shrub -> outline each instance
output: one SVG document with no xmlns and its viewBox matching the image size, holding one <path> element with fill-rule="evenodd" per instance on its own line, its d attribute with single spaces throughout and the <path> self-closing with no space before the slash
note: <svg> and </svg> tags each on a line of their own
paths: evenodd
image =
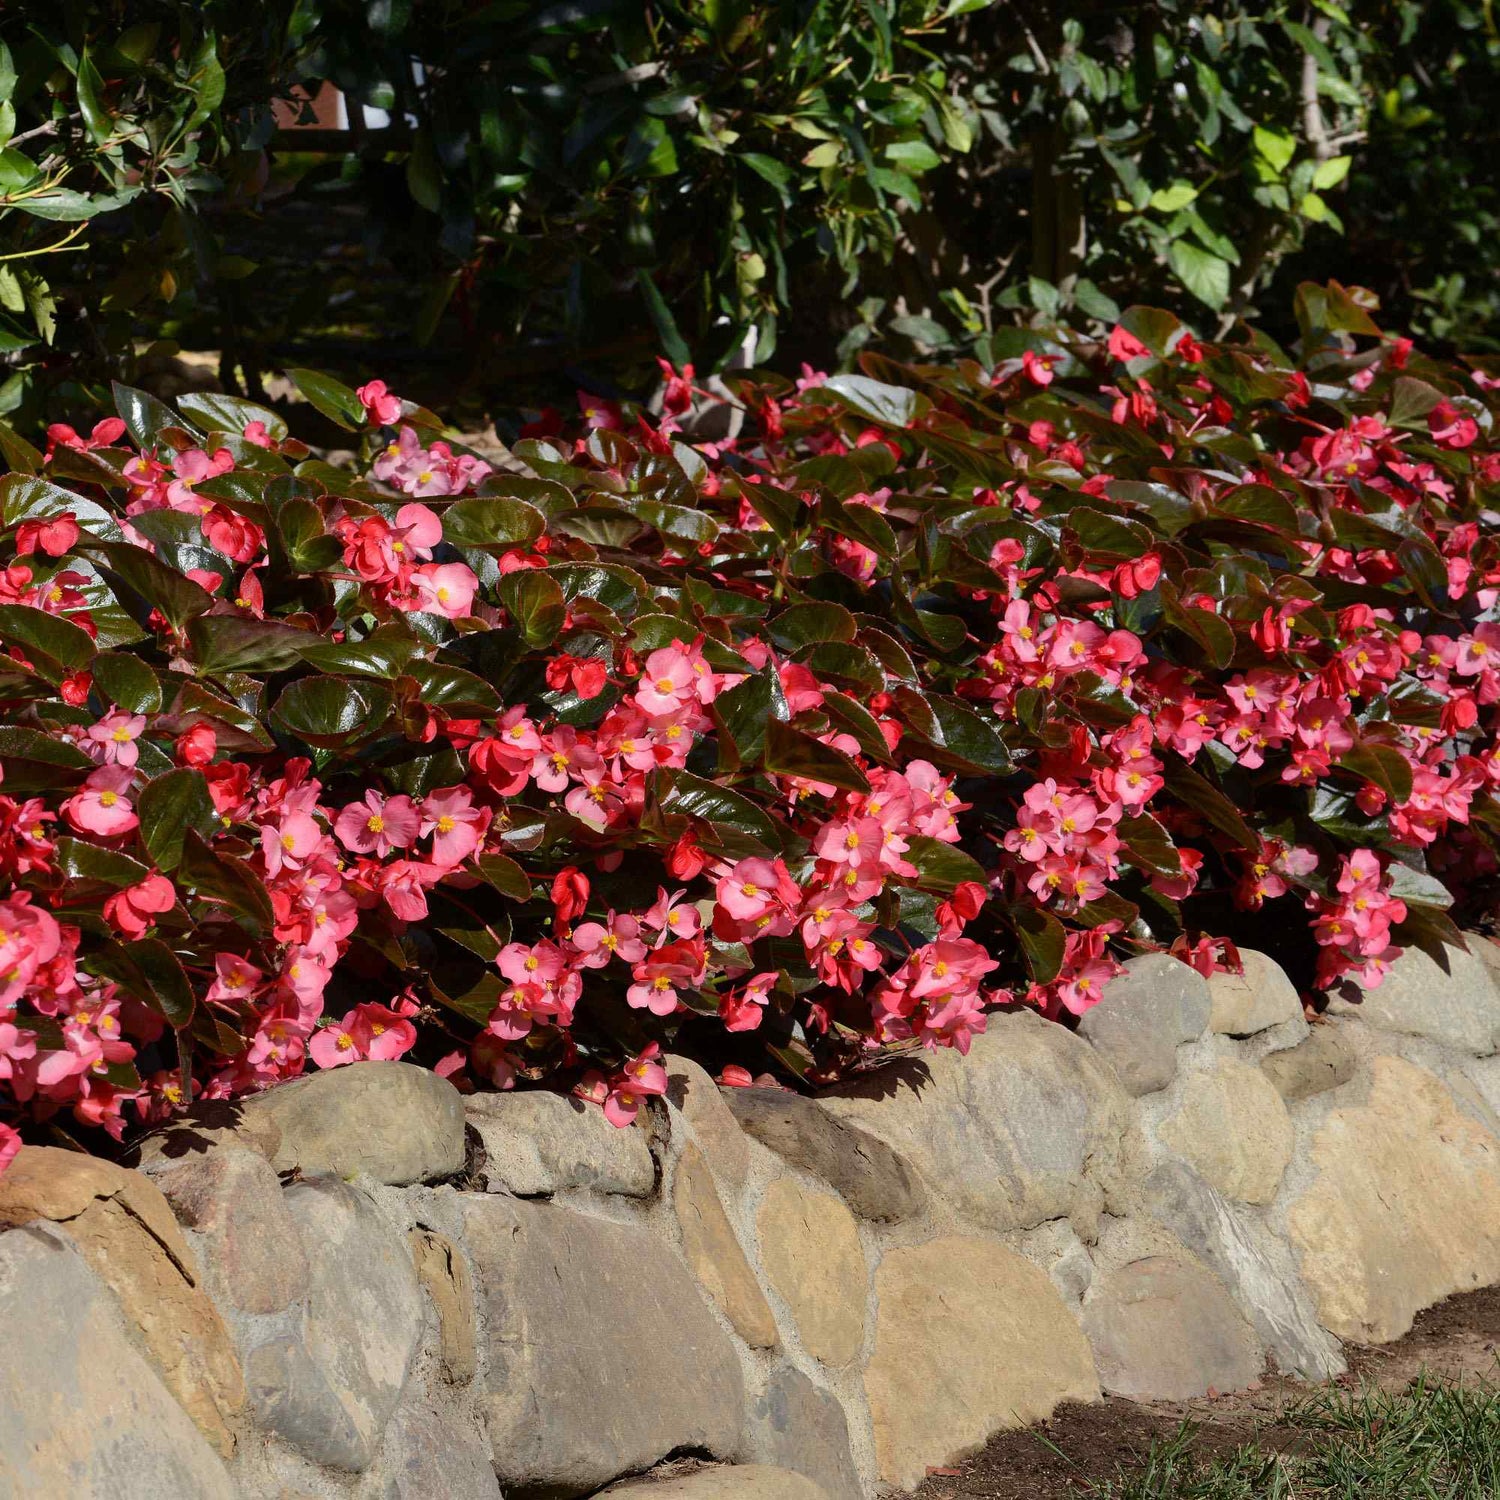
<svg viewBox="0 0 1500 1500">
<path fill-rule="evenodd" d="M 218 351 L 225 378 L 256 394 L 261 373 L 323 341 L 327 358 L 402 360 L 402 373 L 464 371 L 466 403 L 508 408 L 517 382 L 583 364 L 594 380 L 636 384 L 653 373 L 652 350 L 717 369 L 756 331 L 759 361 L 820 357 L 835 344 L 894 338 L 952 352 L 1020 320 L 1114 320 L 1127 298 L 1230 317 L 1258 307 L 1281 314 L 1286 257 L 1297 255 L 1297 278 L 1353 275 L 1424 336 L 1496 348 L 1493 248 L 1500 223 L 1487 136 L 1500 39 L 1473 0 L 1381 0 L 1352 15 L 1336 6 L 1000 4 L 974 0 L 842 0 L 502 6 L 227 0 L 79 0 L 65 7 L 7 6 L 0 14 L 0 414 L 78 409 L 107 372 L 143 384 L 138 353 L 150 342 Z M 343 91 L 354 124 L 368 105 L 389 122 L 333 140 L 276 128 L 271 105 L 327 84 Z"/>
<path fill-rule="evenodd" d="M 913 1046 L 966 1045 L 993 1006 L 1029 1004 L 1063 1020 L 1093 1004 L 1125 955 L 1164 946 L 1207 968 L 1246 927 L 1311 984 L 1376 983 L 1404 944 L 1461 940 L 1447 907 L 1491 911 L 1495 884 L 1500 555 L 1491 378 L 1426 359 L 1337 286 L 1301 289 L 1296 357 L 1262 338 L 1214 348 L 1165 312 L 1133 307 L 1103 343 L 1059 334 L 997 367 L 899 367 L 870 355 L 865 374 L 743 384 L 755 437 L 694 445 L 678 428 L 693 391 L 675 376 L 660 425 L 593 402 L 580 435 L 534 434 L 516 448 L 530 472 L 505 473 L 441 439 L 437 418 L 386 391 L 292 371 L 307 401 L 358 437 L 367 462 L 352 470 L 311 457 L 276 413 L 228 397 L 186 396 L 175 411 L 131 389 L 88 437 L 53 427 L 45 455 L 4 431 L 4 693 L 0 1063 L 7 1116 L 43 1120 L 62 1109 L 116 1134 L 201 1094 L 225 1097 L 356 1058 L 412 1055 L 467 1086 L 553 1078 L 605 1103 L 618 1124 L 664 1083 L 655 1049 L 671 1043 L 742 1082 L 762 1070 L 817 1085 Z"/>
</svg>

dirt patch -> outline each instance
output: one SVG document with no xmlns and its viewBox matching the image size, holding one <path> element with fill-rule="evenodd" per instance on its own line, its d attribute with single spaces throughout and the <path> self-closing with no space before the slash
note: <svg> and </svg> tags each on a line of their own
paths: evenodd
<svg viewBox="0 0 1500 1500">
<path fill-rule="evenodd" d="M 1295 1447 L 1301 1436 L 1277 1422 L 1288 1401 L 1308 1392 L 1306 1384 L 1273 1376 L 1251 1390 L 1184 1402 L 1137 1402 L 1111 1397 L 1095 1405 L 1066 1404 L 1040 1426 L 997 1435 L 980 1454 L 946 1472 L 934 1472 L 916 1493 L 917 1500 L 1078 1500 L 1138 1464 L 1155 1441 L 1170 1439 L 1188 1419 L 1200 1429 L 1194 1449 L 1206 1457 L 1229 1452 L 1253 1440 L 1269 1451 Z M 1374 1384 L 1389 1389 L 1405 1387 L 1421 1369 L 1448 1379 L 1500 1378 L 1500 1286 L 1452 1298 L 1420 1314 L 1411 1332 L 1396 1343 L 1378 1347 L 1345 1349 L 1351 1368 L 1340 1385 Z"/>
</svg>

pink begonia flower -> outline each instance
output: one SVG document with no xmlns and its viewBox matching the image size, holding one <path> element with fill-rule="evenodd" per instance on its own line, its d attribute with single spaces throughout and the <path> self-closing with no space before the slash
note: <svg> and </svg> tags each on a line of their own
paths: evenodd
<svg viewBox="0 0 1500 1500">
<path fill-rule="evenodd" d="M 646 956 L 647 947 L 640 937 L 640 923 L 630 914 L 618 914 L 611 910 L 604 923 L 590 921 L 579 924 L 571 931 L 571 940 L 579 955 L 576 961 L 580 967 L 594 968 L 604 966 L 612 956 L 630 964 L 638 963 Z"/>
<path fill-rule="evenodd" d="M 6 1170 L 18 1154 L 22 1146 L 22 1140 L 18 1132 L 8 1125 L 0 1123 L 0 1174 Z"/>
<path fill-rule="evenodd" d="M 319 1068 L 328 1069 L 362 1060 L 364 1055 L 352 1029 L 353 1011 L 340 1022 L 331 1023 L 319 1029 L 308 1044 L 307 1051 Z"/>
<path fill-rule="evenodd" d="M 80 535 L 80 530 L 72 510 L 43 519 L 34 519 L 21 522 L 16 531 L 16 556 L 27 556 L 39 551 L 48 556 L 61 557 L 73 547 Z"/>
<path fill-rule="evenodd" d="M 129 767 L 136 765 L 139 753 L 136 742 L 146 727 L 146 716 L 138 714 L 132 715 L 113 707 L 100 721 L 87 727 L 85 750 L 100 764 L 117 764 Z"/>
<path fill-rule="evenodd" d="M 234 467 L 233 455 L 222 447 L 210 455 L 202 449 L 191 448 L 173 455 L 172 468 L 176 477 L 166 487 L 166 501 L 172 508 L 200 515 L 212 508 L 213 502 L 195 495 L 194 488 L 197 484 L 232 471 Z"/>
<path fill-rule="evenodd" d="M 285 870 L 297 870 L 316 854 L 324 840 L 322 828 L 309 814 L 302 812 L 287 812 L 278 822 L 261 824 L 261 846 L 268 876 L 275 878 Z"/>
<path fill-rule="evenodd" d="M 56 959 L 63 947 L 63 932 L 57 921 L 49 912 L 32 905 L 30 893 L 21 891 L 0 902 L 0 1007 L 9 1008 L 36 979 L 39 970 Z"/>
<path fill-rule="evenodd" d="M 335 834 L 348 850 L 360 854 L 372 854 L 382 859 L 393 850 L 407 848 L 418 836 L 419 816 L 409 796 L 403 795 L 388 797 L 371 788 L 362 801 L 345 805 L 334 825 Z"/>
<path fill-rule="evenodd" d="M 244 1004 L 251 1000 L 264 977 L 262 970 L 237 955 L 220 953 L 215 956 L 215 977 L 204 996 L 207 1002 L 224 1002 L 233 1005 Z"/>
<path fill-rule="evenodd" d="M 442 788 L 429 793 L 420 805 L 419 837 L 432 836 L 432 862 L 445 869 L 460 865 L 474 853 L 488 819 L 486 811 L 473 805 L 472 795 L 466 786 Z"/>
<path fill-rule="evenodd" d="M 395 1060 L 402 1056 L 414 1046 L 417 1038 L 415 1027 L 409 1019 L 382 1005 L 371 1003 L 364 1003 L 357 1006 L 343 1018 L 365 1058 L 376 1060 Z"/>
<path fill-rule="evenodd" d="M 402 411 L 402 400 L 391 393 L 383 380 L 373 380 L 357 388 L 356 394 L 367 414 L 378 426 L 388 426 L 396 422 Z"/>
<path fill-rule="evenodd" d="M 440 881 L 447 870 L 437 865 L 415 860 L 398 859 L 380 868 L 377 885 L 394 915 L 403 921 L 422 921 L 430 914 L 425 891 Z"/>
<path fill-rule="evenodd" d="M 666 1069 L 657 1059 L 660 1054 L 659 1044 L 653 1042 L 628 1062 L 610 1079 L 603 1103 L 605 1118 L 617 1128 L 624 1128 L 635 1122 L 641 1105 L 646 1098 L 665 1094 L 668 1083 Z"/>
<path fill-rule="evenodd" d="M 63 803 L 60 810 L 63 816 L 75 830 L 107 838 L 120 836 L 135 829 L 139 821 L 127 796 L 134 774 L 130 767 L 118 764 L 102 766 L 87 777 L 83 790 Z"/>
<path fill-rule="evenodd" d="M 176 892 L 172 881 L 159 873 L 153 873 L 137 884 L 123 889 L 106 899 L 103 909 L 104 918 L 125 937 L 131 939 L 138 938 L 154 924 L 156 917 L 171 910 L 176 902 Z"/>
<path fill-rule="evenodd" d="M 417 591 L 421 611 L 439 614 L 451 619 L 462 619 L 470 614 L 479 580 L 468 566 L 460 563 L 438 564 L 428 563 L 417 568 L 412 576 L 412 582 Z"/>
</svg>

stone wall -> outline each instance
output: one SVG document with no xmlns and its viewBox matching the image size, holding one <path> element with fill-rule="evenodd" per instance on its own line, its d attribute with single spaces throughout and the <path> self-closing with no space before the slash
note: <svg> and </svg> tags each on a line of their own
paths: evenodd
<svg viewBox="0 0 1500 1500">
<path fill-rule="evenodd" d="M 235 1107 L 219 1106 L 143 1142 L 133 1171 L 53 1148 L 25 1148 L 0 1185 L 0 1322 L 10 1333 L 0 1373 L 0 1493 L 13 1497 L 410 1500 L 634 1495 L 659 1500 L 851 1500 L 904 1490 L 1000 1430 L 1107 1392 L 1171 1399 L 1244 1387 L 1273 1365 L 1315 1379 L 1343 1369 L 1342 1342 L 1395 1339 L 1424 1305 L 1500 1277 L 1500 950 L 1477 937 L 1441 965 L 1413 950 L 1361 1005 L 1337 1000 L 1311 1029 L 1287 977 L 1261 954 L 1210 982 L 1164 955 L 1134 960 L 1075 1034 L 1027 1014 L 996 1015 L 969 1055 L 925 1055 L 814 1100 L 774 1091 L 719 1090 L 694 1063 L 673 1060 L 670 1089 L 643 1126 L 616 1132 L 596 1109 L 544 1092 L 462 1097 L 438 1077 L 399 1063 L 369 1063 L 309 1077 Z"/>
</svg>

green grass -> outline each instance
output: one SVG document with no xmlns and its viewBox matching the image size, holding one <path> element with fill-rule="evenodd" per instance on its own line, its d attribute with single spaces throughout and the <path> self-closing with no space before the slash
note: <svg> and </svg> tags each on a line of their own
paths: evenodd
<svg viewBox="0 0 1500 1500">
<path fill-rule="evenodd" d="M 1196 1431 L 1189 1423 L 1169 1440 L 1155 1443 L 1139 1469 L 1089 1492 L 1100 1500 L 1496 1500 L 1500 1495 L 1500 1388 L 1488 1383 L 1454 1384 L 1421 1376 L 1402 1392 L 1325 1390 L 1287 1408 L 1278 1420 L 1276 1439 L 1246 1444 L 1230 1454 L 1204 1458 L 1196 1452 Z"/>
</svg>

